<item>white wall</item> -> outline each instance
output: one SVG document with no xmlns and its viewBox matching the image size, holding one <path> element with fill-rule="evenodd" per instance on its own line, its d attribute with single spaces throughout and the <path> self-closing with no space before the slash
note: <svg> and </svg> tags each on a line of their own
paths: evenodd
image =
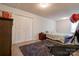
<svg viewBox="0 0 79 59">
<path fill-rule="evenodd" d="M 26 41 L 32 40 L 36 40 L 38 37 L 37 36 L 39 32 L 45 32 L 46 31 L 55 32 L 56 28 L 56 22 L 52 20 L 41 17 L 31 13 L 18 9 L 10 7 L 0 4 L 0 11 L 8 11 L 12 13 L 14 21 L 13 22 L 12 35 L 12 43 L 16 43 Z"/>
<path fill-rule="evenodd" d="M 13 36 L 12 34 L 13 38 L 12 36 L 12 42 L 15 43 L 25 41 L 32 40 L 32 19 L 27 17 L 25 17 L 14 15 L 14 19 L 13 30 Z"/>
<path fill-rule="evenodd" d="M 70 20 L 66 19 L 64 20 L 56 21 L 56 32 L 59 33 L 65 34 L 70 33 L 71 33 L 71 25 Z"/>
<path fill-rule="evenodd" d="M 56 22 L 52 20 L 40 18 L 37 18 L 33 19 L 32 23 L 33 21 L 33 39 L 37 38 L 35 39 L 39 38 L 37 37 L 38 33 L 47 31 L 52 32 L 56 32 Z"/>
</svg>

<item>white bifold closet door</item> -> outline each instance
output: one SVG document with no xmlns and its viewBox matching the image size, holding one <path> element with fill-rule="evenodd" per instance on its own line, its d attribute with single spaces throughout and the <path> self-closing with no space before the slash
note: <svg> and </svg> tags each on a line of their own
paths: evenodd
<svg viewBox="0 0 79 59">
<path fill-rule="evenodd" d="M 23 16 L 25 17 L 21 16 L 14 15 L 13 29 L 12 40 L 13 43 L 22 42 L 32 40 L 32 18 L 28 17 Z"/>
</svg>

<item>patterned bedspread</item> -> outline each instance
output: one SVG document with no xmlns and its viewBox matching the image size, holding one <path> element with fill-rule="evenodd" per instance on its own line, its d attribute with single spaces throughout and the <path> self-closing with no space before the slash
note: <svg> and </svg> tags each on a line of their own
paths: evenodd
<svg viewBox="0 0 79 59">
<path fill-rule="evenodd" d="M 38 42 L 27 45 L 21 46 L 20 49 L 22 52 L 24 56 L 50 56 L 54 55 L 61 56 L 66 56 L 70 55 L 70 53 L 79 49 L 79 46 L 70 46 L 62 45 L 61 42 L 57 41 L 45 40 Z"/>
<path fill-rule="evenodd" d="M 51 56 L 52 54 L 51 55 L 50 51 L 47 46 L 49 45 L 54 46 L 52 45 L 56 45 L 56 43 L 52 43 L 52 42 L 48 40 L 45 40 L 38 42 L 27 45 L 21 46 L 20 49 L 22 52 L 24 56 Z"/>
</svg>

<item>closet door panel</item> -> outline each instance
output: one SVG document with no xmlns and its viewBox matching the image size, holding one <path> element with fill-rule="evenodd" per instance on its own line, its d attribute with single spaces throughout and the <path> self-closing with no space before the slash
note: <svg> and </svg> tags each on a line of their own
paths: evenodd
<svg viewBox="0 0 79 59">
<path fill-rule="evenodd" d="M 15 18 L 14 23 L 13 31 L 14 29 L 13 34 L 13 43 L 23 42 L 27 41 L 32 40 L 32 19 L 28 17 L 16 15 L 14 15 L 14 20 Z"/>
</svg>

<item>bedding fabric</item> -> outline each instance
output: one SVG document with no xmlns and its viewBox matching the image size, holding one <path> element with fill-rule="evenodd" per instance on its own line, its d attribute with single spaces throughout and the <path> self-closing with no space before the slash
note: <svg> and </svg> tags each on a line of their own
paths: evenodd
<svg viewBox="0 0 79 59">
<path fill-rule="evenodd" d="M 60 45 L 59 43 L 61 42 L 58 43 L 58 40 L 57 42 L 55 41 L 52 42 L 51 40 L 44 40 L 39 42 L 38 42 L 27 45 L 21 46 L 19 47 L 22 52 L 23 55 L 26 56 L 50 56 L 54 54 L 50 53 L 51 52 L 49 48 L 49 46 Z"/>
<path fill-rule="evenodd" d="M 71 52 L 75 51 L 79 49 L 79 46 L 73 46 L 69 45 L 71 46 L 66 45 L 68 46 L 60 44 L 60 42 L 58 41 L 46 40 L 42 40 L 44 41 L 37 42 L 27 45 L 21 46 L 19 47 L 22 52 L 24 56 L 53 56 L 51 55 L 60 56 L 69 56 Z M 69 51 L 66 51 L 67 50 Z"/>
<path fill-rule="evenodd" d="M 49 44 L 47 45 L 51 44 L 51 42 L 45 41 L 40 41 L 42 42 L 38 42 L 27 45 L 21 46 L 20 48 L 24 56 L 51 56 L 52 54 L 51 55 L 50 50 L 44 45 Z"/>
</svg>

